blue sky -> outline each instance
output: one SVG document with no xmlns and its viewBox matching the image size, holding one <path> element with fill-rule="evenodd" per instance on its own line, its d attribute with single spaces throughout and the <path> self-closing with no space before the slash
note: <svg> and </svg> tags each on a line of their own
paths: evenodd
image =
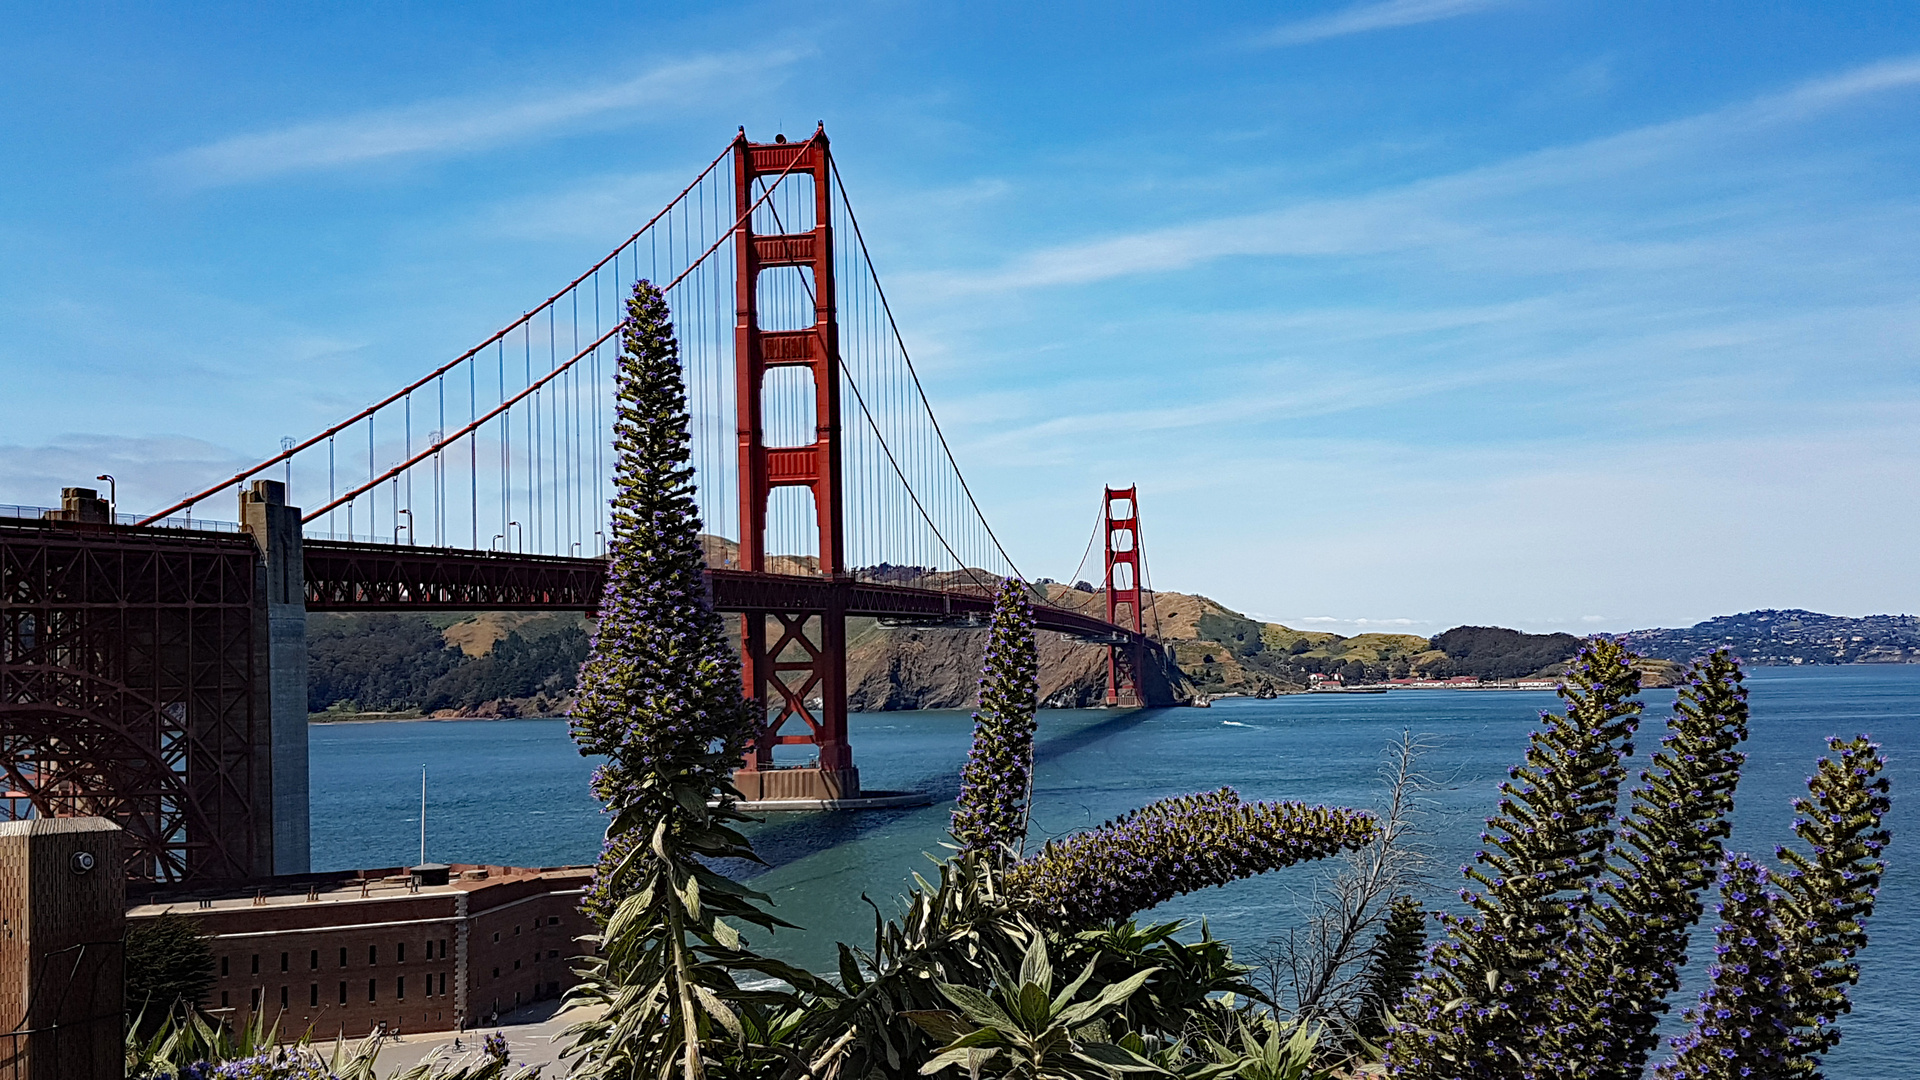
<svg viewBox="0 0 1920 1080">
<path fill-rule="evenodd" d="M 1009 549 L 1028 574 L 1065 576 L 1081 552 L 1102 483 L 1140 483 L 1153 581 L 1305 628 L 1431 632 L 1465 622 L 1577 631 L 1677 624 L 1756 606 L 1800 606 L 1844 614 L 1920 610 L 1915 477 L 1920 465 L 1920 6 L 1892 3 L 1385 0 L 1267 5 L 570 5 L 148 5 L 12 7 L 0 61 L 0 502 L 41 503 L 105 470 L 122 477 L 122 507 L 150 507 L 347 413 L 463 349 L 551 292 L 633 230 L 744 124 L 755 138 L 825 122 L 881 271 L 956 451 Z"/>
</svg>

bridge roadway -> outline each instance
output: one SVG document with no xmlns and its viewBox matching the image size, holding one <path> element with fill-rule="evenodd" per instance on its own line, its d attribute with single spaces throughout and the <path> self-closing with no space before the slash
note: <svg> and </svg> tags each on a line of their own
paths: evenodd
<svg viewBox="0 0 1920 1080">
<path fill-rule="evenodd" d="M 604 584 L 605 561 L 594 559 L 308 539 L 303 545 L 307 611 L 494 610 L 595 610 Z M 991 613 L 992 599 L 982 593 L 925 589 L 884 583 L 711 568 L 708 573 L 715 609 L 726 612 L 761 611 L 825 613 L 837 606 L 844 614 L 928 624 L 954 623 L 983 624 Z M 1099 617 L 1047 605 L 1033 605 L 1035 627 L 1102 644 L 1131 644 L 1134 634 Z"/>
</svg>

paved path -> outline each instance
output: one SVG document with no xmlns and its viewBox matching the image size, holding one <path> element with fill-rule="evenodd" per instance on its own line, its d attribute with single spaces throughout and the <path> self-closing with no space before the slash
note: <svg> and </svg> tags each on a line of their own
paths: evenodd
<svg viewBox="0 0 1920 1080">
<path fill-rule="evenodd" d="M 487 1035 L 497 1031 L 507 1036 L 512 1063 L 542 1065 L 542 1080 L 559 1080 L 566 1075 L 566 1065 L 558 1060 L 563 1044 L 553 1041 L 553 1037 L 585 1016 L 581 1010 L 558 1015 L 559 1001 L 537 1002 L 501 1018 L 497 1025 L 474 1028 L 464 1033 L 434 1032 L 400 1036 L 384 1047 L 377 1058 L 377 1075 L 387 1077 L 404 1068 L 417 1064 L 436 1048 L 444 1046 L 451 1048 L 457 1039 L 462 1050 L 450 1056 L 477 1059 L 482 1041 Z"/>
</svg>

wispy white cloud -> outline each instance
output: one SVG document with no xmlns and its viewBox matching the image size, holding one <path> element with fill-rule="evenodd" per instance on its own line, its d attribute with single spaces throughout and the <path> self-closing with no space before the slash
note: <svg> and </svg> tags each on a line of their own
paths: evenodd
<svg viewBox="0 0 1920 1080">
<path fill-rule="evenodd" d="M 714 54 L 663 64 L 634 77 L 606 85 L 526 94 L 518 97 L 443 99 L 225 138 L 167 156 L 158 163 L 165 174 L 188 187 L 211 187 L 251 182 L 287 174 L 332 169 L 421 155 L 446 155 L 489 148 L 570 129 L 595 120 L 703 100 L 738 84 L 737 73 L 746 68 L 762 74 L 780 69 L 799 55 L 796 51 L 746 57 Z"/>
<path fill-rule="evenodd" d="M 85 433 L 60 436 L 41 445 L 0 445 L 0 490 L 37 505 L 57 506 L 62 486 L 96 487 L 106 494 L 107 485 L 94 479 L 103 473 L 115 476 L 120 509 L 124 513 L 149 510 L 171 500 L 184 491 L 203 487 L 209 477 L 223 476 L 250 463 L 229 449 L 189 436 L 144 437 Z M 205 507 L 214 517 L 227 517 L 236 512 L 231 503 Z"/>
<path fill-rule="evenodd" d="M 1358 256 L 1422 248 L 1482 252 L 1501 247 L 1509 255 L 1537 255 L 1560 264 L 1537 269 L 1564 270 L 1576 261 L 1584 268 L 1647 269 L 1695 257 L 1685 242 L 1591 236 L 1576 244 L 1559 234 L 1501 236 L 1459 211 L 1467 204 L 1485 205 L 1528 193 L 1630 173 L 1759 129 L 1802 122 L 1865 99 L 1920 87 L 1920 55 L 1866 65 L 1733 105 L 1576 144 L 1532 152 L 1473 169 L 1355 196 L 1307 200 L 1281 208 L 1064 244 L 1029 252 L 989 272 L 929 274 L 920 282 L 935 293 L 958 294 L 1089 283 L 1139 274 L 1184 270 L 1221 258 Z"/>
<path fill-rule="evenodd" d="M 1265 37 L 1266 43 L 1276 45 L 1298 45 L 1339 37 L 1435 22 L 1478 13 L 1493 8 L 1510 5 L 1515 0 L 1382 0 L 1372 3 L 1360 3 L 1328 14 L 1283 25 Z"/>
</svg>

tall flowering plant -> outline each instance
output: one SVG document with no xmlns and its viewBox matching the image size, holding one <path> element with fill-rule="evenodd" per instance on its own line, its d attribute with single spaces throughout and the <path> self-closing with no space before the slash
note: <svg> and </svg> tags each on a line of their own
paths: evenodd
<svg viewBox="0 0 1920 1080">
<path fill-rule="evenodd" d="M 1032 618 L 1024 583 L 1009 577 L 997 589 L 979 689 L 979 701 L 970 753 L 961 773 L 961 788 L 952 817 L 951 832 L 964 848 L 998 856 L 1011 851 L 1016 857 L 1024 842 L 1032 793 L 1035 717 L 1038 701 L 1038 666 Z"/>
<path fill-rule="evenodd" d="M 1871 915 L 1885 866 L 1882 855 L 1891 837 L 1882 825 L 1890 804 L 1880 747 L 1863 737 L 1828 740 L 1835 757 L 1823 758 L 1808 781 L 1809 796 L 1795 800 L 1795 832 L 1812 853 L 1785 848 L 1775 851 L 1786 872 L 1769 878 L 1745 857 L 1730 861 L 1722 889 L 1722 915 L 1735 910 L 1722 932 L 1710 984 L 1688 1016 L 1690 1031 L 1672 1041 L 1676 1055 L 1655 1072 L 1664 1080 L 1751 1076 L 1819 1078 L 1821 1057 L 1841 1040 L 1837 1020 L 1850 1009 L 1846 988 L 1859 979 L 1859 953 L 1868 941 L 1863 922 Z"/>
<path fill-rule="evenodd" d="M 622 354 L 616 371 L 615 470 L 606 583 L 588 658 L 583 666 L 569 724 L 582 753 L 606 757 L 592 779 L 594 793 L 621 816 L 612 831 L 616 839 L 662 819 L 704 821 L 707 801 L 730 794 L 730 777 L 752 728 L 752 707 L 742 696 L 738 660 L 722 639 L 723 624 L 708 599 L 684 388 L 669 308 L 657 288 L 641 280 L 628 303 Z M 615 869 L 603 860 L 602 876 Z"/>
<path fill-rule="evenodd" d="M 1787 1077 L 1800 1048 L 1792 1022 L 1788 975 L 1790 959 L 1773 911 L 1780 899 L 1765 868 L 1745 855 L 1728 855 L 1722 868 L 1714 960 L 1709 969 L 1710 984 L 1696 1005 L 1684 1014 L 1690 1030 L 1673 1041 L 1675 1056 L 1655 1069 L 1657 1080 L 1717 1080 L 1736 1077 Z"/>
<path fill-rule="evenodd" d="M 606 755 L 592 788 L 616 815 L 587 902 L 604 928 L 569 1003 L 601 1007 L 570 1029 L 576 1077 L 705 1076 L 719 1031 L 744 1044 L 743 995 L 733 973 L 752 970 L 802 990 L 819 986 L 819 979 L 747 951 L 736 923 L 784 926 L 761 907 L 766 898 L 710 869 L 713 858 L 754 858 L 751 846 L 728 824 L 739 819 L 729 778 L 753 726 L 753 706 L 742 698 L 738 660 L 721 639 L 722 624 L 707 596 L 684 391 L 668 305 L 657 287 L 640 280 L 628 303 L 616 380 L 615 483 L 606 587 L 589 658 L 583 668 L 570 726 L 583 754 Z"/>
<path fill-rule="evenodd" d="M 1551 1019 L 1529 1068 L 1536 1075 L 1581 1078 L 1638 1077 L 1659 1040 L 1655 1030 L 1669 994 L 1678 988 L 1690 932 L 1703 913 L 1703 896 L 1722 860 L 1722 841 L 1730 834 L 1734 795 L 1745 756 L 1737 748 L 1748 735 L 1747 695 L 1738 663 L 1722 649 L 1690 666 L 1660 748 L 1630 796 L 1631 812 L 1620 820 L 1610 863 L 1598 886 L 1599 901 L 1587 910 L 1562 953 L 1560 988 L 1547 1004 Z"/>
<path fill-rule="evenodd" d="M 1363 846 L 1373 835 L 1375 820 L 1365 812 L 1288 802 L 1244 803 L 1230 787 L 1219 791 L 1159 801 L 1085 832 L 1048 843 L 1037 855 L 1016 865 L 1008 874 L 1008 888 L 1044 925 L 1070 931 L 1118 921 L 1179 895 Z"/>
<path fill-rule="evenodd" d="M 1588 642 L 1570 664 L 1560 713 L 1542 712 L 1543 729 L 1532 734 L 1524 765 L 1512 769 L 1482 840 L 1489 846 L 1465 872 L 1472 886 L 1460 892 L 1472 914 L 1442 916 L 1447 937 L 1435 947 L 1425 974 L 1403 1004 L 1402 1021 L 1389 1034 L 1386 1046 L 1389 1066 L 1398 1075 L 1517 1077 L 1524 1071 L 1516 1049 L 1535 1041 L 1550 1022 L 1547 1003 L 1555 992 L 1559 949 L 1587 902 L 1613 836 L 1613 812 L 1639 712 L 1640 677 L 1624 647 L 1602 638 Z"/>
<path fill-rule="evenodd" d="M 1800 1075 L 1817 1075 L 1817 1054 L 1828 1051 L 1841 1040 L 1836 1020 L 1850 1010 L 1847 990 L 1859 977 L 1858 955 L 1868 942 L 1863 923 L 1872 913 L 1886 865 L 1882 856 L 1891 838 L 1882 821 L 1890 809 L 1889 780 L 1882 775 L 1886 763 L 1878 745 L 1861 735 L 1850 740 L 1828 739 L 1834 757 L 1823 758 L 1808 781 L 1809 796 L 1795 800 L 1795 833 L 1812 853 L 1782 847 L 1775 852 L 1785 868 L 1780 919 L 1789 934 L 1794 962 L 1791 985 L 1797 1023 L 1810 1042 L 1809 1059 L 1795 1070 Z"/>
</svg>

